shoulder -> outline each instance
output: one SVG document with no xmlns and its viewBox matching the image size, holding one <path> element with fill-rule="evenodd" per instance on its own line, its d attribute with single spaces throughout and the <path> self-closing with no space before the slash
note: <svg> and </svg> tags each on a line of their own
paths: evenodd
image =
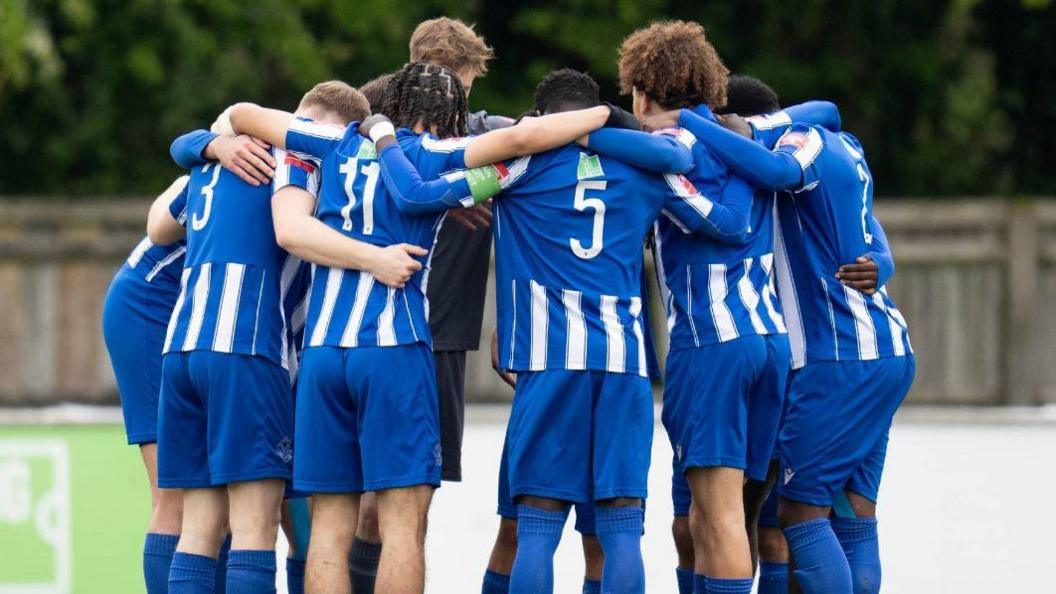
<svg viewBox="0 0 1056 594">
<path fill-rule="evenodd" d="M 654 135 L 668 136 L 673 138 L 686 147 L 692 150 L 697 143 L 697 139 L 695 135 L 687 129 L 678 127 L 672 127 L 659 130 L 653 132 Z"/>
<path fill-rule="evenodd" d="M 450 153 L 467 148 L 472 137 L 471 136 L 463 137 L 440 139 L 435 137 L 428 133 L 424 133 L 417 136 L 416 142 L 425 151 L 437 153 Z"/>
<path fill-rule="evenodd" d="M 745 119 L 755 130 L 760 131 L 772 130 L 784 126 L 791 124 L 791 119 L 788 113 L 783 110 L 774 113 L 747 117 Z"/>
</svg>

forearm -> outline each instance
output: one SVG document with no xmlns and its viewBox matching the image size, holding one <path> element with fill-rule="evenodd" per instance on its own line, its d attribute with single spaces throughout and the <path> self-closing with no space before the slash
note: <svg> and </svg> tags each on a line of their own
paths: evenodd
<svg viewBox="0 0 1056 594">
<path fill-rule="evenodd" d="M 167 245 L 175 242 L 185 237 L 186 230 L 172 214 L 171 206 L 173 202 L 183 191 L 188 181 L 188 177 L 184 176 L 174 181 L 170 186 L 155 199 L 149 210 L 147 224 L 147 236 L 155 245 Z"/>
<path fill-rule="evenodd" d="M 188 169 L 205 163 L 210 159 L 216 159 L 214 154 L 211 158 L 207 153 L 207 148 L 218 135 L 209 131 L 200 129 L 182 135 L 173 141 L 170 147 L 170 155 L 179 166 Z"/>
<path fill-rule="evenodd" d="M 840 131 L 842 124 L 840 114 L 836 105 L 832 102 L 820 100 L 814 100 L 788 107 L 784 110 L 787 114 L 791 122 L 798 122 L 822 126 L 834 132 Z"/>
<path fill-rule="evenodd" d="M 506 160 L 514 157 L 542 152 L 566 145 L 603 126 L 607 120 L 610 112 L 604 105 L 593 108 L 547 115 L 542 117 L 527 119 L 512 127 L 493 131 L 471 139 L 465 153 L 465 165 L 469 168 L 478 167 Z"/>
<path fill-rule="evenodd" d="M 282 248 L 305 261 L 324 266 L 357 270 L 371 270 L 380 248 L 344 235 L 309 214 L 300 214 L 286 217 L 281 223 L 282 230 L 275 229 Z M 276 220 L 276 226 L 279 227 L 280 223 Z"/>
<path fill-rule="evenodd" d="M 670 201 L 665 209 L 668 216 L 672 218 L 688 232 L 699 233 L 721 242 L 738 245 L 746 242 L 748 238 L 748 218 L 752 197 L 752 188 L 740 178 L 732 178 L 726 185 L 720 200 L 712 200 L 697 193 L 688 194 L 677 192 L 679 199 Z M 679 183 L 679 177 L 668 175 L 668 184 Z"/>
<path fill-rule="evenodd" d="M 380 155 L 382 179 L 392 198 L 397 209 L 406 214 L 425 214 L 441 212 L 450 209 L 471 206 L 475 203 L 466 182 L 464 173 L 444 176 L 428 182 L 424 181 L 418 171 L 403 152 L 398 143 L 393 142 L 382 149 Z"/>
<path fill-rule="evenodd" d="M 887 238 L 882 226 L 875 217 L 871 217 L 870 224 L 872 235 L 872 249 L 867 255 L 878 265 L 877 278 L 877 287 L 883 287 L 895 274 L 895 266 L 893 258 Z"/>
<path fill-rule="evenodd" d="M 290 123 L 295 118 L 292 114 L 279 110 L 269 109 L 250 103 L 238 103 L 230 108 L 229 114 L 231 125 L 236 134 L 245 134 L 262 140 L 281 149 L 286 149 L 286 136 Z"/>
<path fill-rule="evenodd" d="M 769 190 L 784 190 L 798 186 L 802 179 L 802 170 L 792 156 L 777 152 L 773 152 L 752 140 L 739 135 L 703 118 L 689 110 L 682 109 L 679 118 L 679 125 L 689 130 L 702 142 L 706 143 L 710 149 L 738 175 L 754 185 Z"/>
<path fill-rule="evenodd" d="M 665 134 L 649 134 L 632 130 L 609 128 L 602 128 L 589 134 L 586 146 L 591 150 L 646 170 L 661 173 L 687 173 L 693 166 L 693 158 L 688 148 L 681 144 L 677 139 Z"/>
</svg>

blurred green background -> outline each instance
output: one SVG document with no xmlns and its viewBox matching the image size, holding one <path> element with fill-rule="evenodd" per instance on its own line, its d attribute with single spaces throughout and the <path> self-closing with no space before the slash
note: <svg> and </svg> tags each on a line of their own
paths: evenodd
<svg viewBox="0 0 1056 594">
<path fill-rule="evenodd" d="M 444 14 L 476 23 L 498 55 L 488 76 L 474 86 L 471 107 L 511 115 L 528 108 L 534 83 L 549 69 L 564 65 L 586 70 L 599 79 L 607 99 L 617 100 L 615 50 L 623 36 L 654 18 L 684 18 L 702 22 L 732 71 L 757 75 L 774 85 L 786 104 L 815 96 L 829 98 L 840 104 L 846 126 L 864 140 L 881 195 L 1004 195 L 1053 193 L 1056 175 L 1050 156 L 1056 151 L 1056 75 L 1056 9 L 1050 0 L 835 0 L 704 2 L 652 0 L 572 0 L 525 2 L 455 0 L 0 0 L 0 168 L 0 194 L 61 194 L 68 197 L 160 190 L 174 174 L 165 149 L 176 134 L 207 123 L 228 103 L 243 99 L 291 109 L 306 88 L 326 78 L 340 78 L 357 85 L 406 61 L 408 35 L 419 20 Z"/>
</svg>

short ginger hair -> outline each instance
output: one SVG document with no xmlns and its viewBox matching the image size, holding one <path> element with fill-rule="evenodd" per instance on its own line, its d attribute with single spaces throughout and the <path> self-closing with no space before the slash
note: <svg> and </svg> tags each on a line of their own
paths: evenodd
<svg viewBox="0 0 1056 594">
<path fill-rule="evenodd" d="M 427 62 L 446 66 L 457 72 L 469 71 L 474 75 L 481 75 L 487 72 L 487 62 L 494 57 L 494 50 L 473 29 L 473 25 L 468 25 L 459 20 L 446 17 L 440 17 L 421 22 L 412 33 L 409 45 L 411 62 Z"/>
<path fill-rule="evenodd" d="M 332 112 L 346 122 L 361 121 L 372 114 L 370 105 L 362 93 L 346 83 L 334 80 L 317 84 L 303 96 L 298 109 L 315 107 Z"/>
<path fill-rule="evenodd" d="M 714 47 L 706 37 L 704 28 L 698 23 L 677 20 L 656 22 L 631 34 L 623 41 L 619 50 L 619 75 L 621 92 L 627 94 L 636 89 L 663 107 L 671 109 L 706 104 L 713 109 L 721 108 L 726 102 L 727 78 L 729 72 Z"/>
</svg>

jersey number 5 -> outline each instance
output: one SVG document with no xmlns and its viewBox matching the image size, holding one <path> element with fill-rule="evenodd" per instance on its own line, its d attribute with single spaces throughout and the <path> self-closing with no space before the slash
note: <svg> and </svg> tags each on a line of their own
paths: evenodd
<svg viewBox="0 0 1056 594">
<path fill-rule="evenodd" d="M 374 218 L 373 207 L 380 169 L 378 162 L 373 161 L 359 168 L 358 159 L 353 157 L 348 159 L 344 164 L 340 165 L 339 172 L 345 176 L 344 188 L 349 202 L 340 210 L 343 218 L 342 230 L 351 231 L 353 227 L 351 213 L 356 204 L 356 196 L 353 188 L 357 173 L 363 173 L 366 177 L 363 200 L 363 227 L 361 232 L 365 235 L 373 234 Z"/>
<path fill-rule="evenodd" d="M 603 249 L 604 218 L 606 210 L 606 206 L 602 199 L 595 197 L 585 197 L 586 190 L 596 190 L 600 191 L 606 189 L 607 182 L 600 180 L 588 180 L 578 182 L 575 192 L 574 205 L 577 211 L 583 212 L 589 209 L 594 209 L 593 218 L 592 235 L 590 247 L 585 248 L 578 238 L 570 238 L 569 243 L 574 254 L 581 259 L 591 259 L 597 256 Z"/>
</svg>

